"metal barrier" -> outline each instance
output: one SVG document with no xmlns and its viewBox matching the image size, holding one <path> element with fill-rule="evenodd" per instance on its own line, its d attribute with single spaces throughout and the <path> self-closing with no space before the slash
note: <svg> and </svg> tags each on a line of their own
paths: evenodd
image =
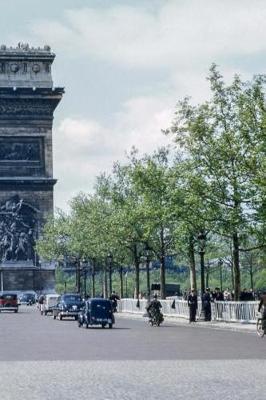
<svg viewBox="0 0 266 400">
<path fill-rule="evenodd" d="M 258 301 L 245 302 L 221 301 L 211 303 L 212 313 L 212 320 L 229 322 L 256 323 L 257 317 Z M 165 316 L 189 319 L 189 308 L 186 300 L 174 299 L 169 300 L 160 300 L 162 305 L 162 311 Z M 121 299 L 118 303 L 118 311 L 136 314 L 145 314 L 147 304 L 147 300 L 127 299 Z M 199 319 L 201 312 L 201 302 L 199 299 L 198 304 L 197 316 Z"/>
</svg>

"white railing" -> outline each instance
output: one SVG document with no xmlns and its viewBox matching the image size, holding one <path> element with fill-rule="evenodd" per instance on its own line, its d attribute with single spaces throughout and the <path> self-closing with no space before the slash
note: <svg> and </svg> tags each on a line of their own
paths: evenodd
<svg viewBox="0 0 266 400">
<path fill-rule="evenodd" d="M 258 307 L 258 301 L 244 302 L 220 301 L 218 302 L 211 303 L 212 313 L 212 320 L 230 322 L 238 322 L 255 323 L 257 318 L 256 316 Z M 162 311 L 165 316 L 189 319 L 189 309 L 187 301 L 185 300 L 176 299 L 174 304 L 175 308 L 173 308 L 173 299 L 169 300 L 161 300 L 162 307 Z M 123 299 L 119 301 L 118 307 L 118 311 L 123 312 L 137 314 L 143 314 L 146 312 L 147 300 L 127 299 Z M 201 302 L 199 299 L 197 314 L 199 319 L 201 312 Z"/>
</svg>

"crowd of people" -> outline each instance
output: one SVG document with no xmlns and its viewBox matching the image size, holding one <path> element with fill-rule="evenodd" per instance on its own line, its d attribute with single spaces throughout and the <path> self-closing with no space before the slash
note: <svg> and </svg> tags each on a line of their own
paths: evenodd
<svg viewBox="0 0 266 400">
<path fill-rule="evenodd" d="M 217 301 L 234 301 L 234 291 L 227 288 L 225 290 L 221 290 L 218 286 L 214 290 L 208 289 L 205 290 L 208 291 L 212 301 L 216 300 Z M 244 288 L 241 292 L 240 295 L 240 301 L 249 301 L 260 300 L 261 291 L 255 291 L 252 289 L 247 290 L 249 289 Z M 189 291 L 185 290 L 183 293 L 183 299 L 187 300 L 190 293 Z"/>
<path fill-rule="evenodd" d="M 206 321 L 211 321 L 211 303 L 215 301 L 234 301 L 234 292 L 229 290 L 229 287 L 223 291 L 220 288 L 216 287 L 212 292 L 208 287 L 205 291 L 200 297 L 202 301 L 202 309 L 205 322 Z M 196 320 L 196 315 L 198 307 L 198 296 L 196 290 L 192 290 L 188 293 L 184 291 L 183 299 L 187 300 L 190 314 L 189 321 L 194 323 Z M 260 300 L 260 305 L 263 297 L 262 292 L 254 292 L 252 289 L 248 290 L 245 287 L 241 292 L 240 297 L 240 301 L 249 301 Z M 266 299 L 263 304 L 266 304 Z M 261 305 L 258 311 L 260 311 Z"/>
</svg>

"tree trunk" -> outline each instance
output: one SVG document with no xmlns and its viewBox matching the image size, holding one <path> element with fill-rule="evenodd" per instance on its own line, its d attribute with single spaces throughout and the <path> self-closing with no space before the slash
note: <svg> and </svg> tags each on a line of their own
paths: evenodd
<svg viewBox="0 0 266 400">
<path fill-rule="evenodd" d="M 160 261 L 160 281 L 161 295 L 161 299 L 165 299 L 166 295 L 165 290 L 165 257 L 166 256 L 162 255 Z"/>
<path fill-rule="evenodd" d="M 251 254 L 250 261 L 249 271 L 250 275 L 250 286 L 253 292 L 254 289 L 254 285 L 253 272 L 253 258 Z"/>
<path fill-rule="evenodd" d="M 238 234 L 239 233 L 235 232 L 232 237 L 233 243 L 233 256 L 234 276 L 234 288 L 235 296 L 233 300 L 238 301 L 240 297 L 241 286 L 240 267 L 239 247 L 239 239 Z"/>
<path fill-rule="evenodd" d="M 140 287 L 139 280 L 139 267 L 140 263 L 137 250 L 137 244 L 134 245 L 134 251 L 133 249 L 134 255 L 135 273 L 135 288 L 136 298 L 139 299 L 139 285 Z"/>
<path fill-rule="evenodd" d="M 92 297 L 95 297 L 95 273 L 96 261 L 94 258 L 92 261 Z"/>
<path fill-rule="evenodd" d="M 191 235 L 189 239 L 189 244 L 188 253 L 190 272 L 190 281 L 191 289 L 197 290 L 196 273 L 195 256 L 194 243 L 194 239 L 192 235 Z"/>
<path fill-rule="evenodd" d="M 119 270 L 120 278 L 120 298 L 122 299 L 124 297 L 123 284 L 123 268 L 121 265 Z"/>
<path fill-rule="evenodd" d="M 103 292 L 104 298 L 108 298 L 108 289 L 107 274 L 107 267 L 105 262 L 104 265 L 104 294 Z"/>
</svg>

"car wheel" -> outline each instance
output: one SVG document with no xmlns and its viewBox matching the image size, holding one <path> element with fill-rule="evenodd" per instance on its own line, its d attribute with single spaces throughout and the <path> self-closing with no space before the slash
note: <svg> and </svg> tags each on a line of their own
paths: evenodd
<svg viewBox="0 0 266 400">
<path fill-rule="evenodd" d="M 19 310 L 14 310 L 15 313 L 19 312 L 17 311 Z"/>
<path fill-rule="evenodd" d="M 105 324 L 102 324 L 102 328 L 105 328 Z"/>
<path fill-rule="evenodd" d="M 74 317 L 76 321 L 78 320 L 78 316 L 76 316 Z"/>
<path fill-rule="evenodd" d="M 112 329 L 113 328 L 113 324 L 111 323 L 109 323 L 109 329 Z"/>
</svg>

